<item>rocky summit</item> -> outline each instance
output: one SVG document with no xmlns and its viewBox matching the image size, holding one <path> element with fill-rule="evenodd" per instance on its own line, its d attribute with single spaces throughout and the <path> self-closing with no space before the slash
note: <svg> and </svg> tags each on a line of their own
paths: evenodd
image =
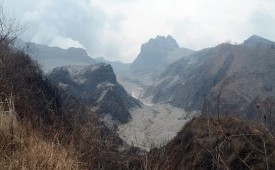
<svg viewBox="0 0 275 170">
<path fill-rule="evenodd" d="M 151 78 L 157 75 L 164 70 L 165 67 L 183 56 L 191 54 L 193 51 L 188 49 L 182 48 L 181 49 L 174 38 L 168 35 L 167 37 L 163 36 L 157 36 L 156 38 L 152 39 L 151 39 L 146 43 L 141 46 L 141 49 L 139 54 L 132 64 L 130 69 L 132 73 L 139 76 L 143 76 L 145 75 L 150 77 Z"/>
</svg>

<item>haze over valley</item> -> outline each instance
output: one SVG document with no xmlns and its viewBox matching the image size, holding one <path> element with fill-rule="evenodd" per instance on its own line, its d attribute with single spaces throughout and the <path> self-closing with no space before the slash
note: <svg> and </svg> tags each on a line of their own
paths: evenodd
<svg viewBox="0 0 275 170">
<path fill-rule="evenodd" d="M 179 169 L 275 169 L 275 16 L 275 3 L 270 0 L 262 2 L 256 0 L 232 1 L 226 0 L 222 1 L 212 0 L 206 3 L 201 1 L 134 0 L 128 1 L 96 0 L 40 1 L 26 0 L 18 2 L 12 0 L 3 2 L 0 13 L 0 166 L 4 169 L 147 169 L 153 170 L 158 169 L 172 170 Z"/>
<path fill-rule="evenodd" d="M 41 65 L 48 77 L 70 95 L 77 96 L 84 103 L 89 102 L 92 110 L 98 112 L 106 123 L 118 125 L 118 134 L 128 143 L 148 150 L 152 146 L 160 146 L 170 141 L 186 123 L 195 116 L 211 114 L 215 115 L 217 111 L 217 96 L 220 95 L 220 111 L 222 115 L 238 116 L 253 119 L 257 117 L 257 110 L 253 110 L 255 103 L 259 104 L 266 101 L 273 102 L 275 96 L 273 91 L 274 79 L 274 42 L 256 35 L 251 36 L 239 45 L 226 43 L 211 48 L 195 51 L 179 46 L 174 38 L 169 36 L 158 36 L 143 44 L 140 52 L 133 63 L 112 62 L 102 58 L 92 58 L 82 49 L 71 48 L 67 49 L 31 44 L 31 48 L 37 47 L 36 55 L 30 54 Z M 83 89 L 84 95 L 76 89 Z"/>
</svg>

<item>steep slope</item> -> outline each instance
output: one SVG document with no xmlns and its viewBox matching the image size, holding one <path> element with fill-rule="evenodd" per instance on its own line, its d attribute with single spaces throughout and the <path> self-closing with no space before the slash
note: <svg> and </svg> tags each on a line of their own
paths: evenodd
<svg viewBox="0 0 275 170">
<path fill-rule="evenodd" d="M 148 156 L 148 164 L 146 169 L 185 170 L 194 170 L 201 169 L 199 170 L 216 169 L 275 169 L 275 143 L 274 136 L 259 126 L 251 123 L 249 123 L 237 118 L 223 118 L 219 120 L 210 118 L 196 118 L 189 122 L 177 135 L 174 139 L 165 146 L 160 149 L 156 149 L 150 152 Z"/>
<path fill-rule="evenodd" d="M 275 49 L 275 42 L 269 40 L 261 37 L 257 35 L 254 35 L 252 36 L 243 42 L 243 45 L 250 47 L 262 48 L 269 49 Z"/>
<path fill-rule="evenodd" d="M 197 52 L 189 56 L 183 58 L 167 67 L 166 71 L 160 76 L 158 80 L 154 82 L 154 85 L 147 90 L 146 96 L 153 96 L 153 102 L 162 102 L 169 103 L 175 106 L 183 108 L 188 111 L 197 110 L 203 110 L 212 114 L 217 113 L 218 107 L 222 113 L 239 113 L 248 117 L 256 117 L 256 111 L 252 112 L 251 107 L 257 108 L 254 106 L 261 101 L 266 100 L 273 101 L 275 96 L 274 88 L 275 80 L 275 50 L 269 49 L 260 49 L 252 48 L 240 45 L 221 44 L 219 46 Z M 218 103 L 218 96 L 220 96 L 220 100 Z"/>
<path fill-rule="evenodd" d="M 43 76 L 39 67 L 28 55 L 21 51 L 14 50 L 12 44 L 4 43 L 2 42 L 6 40 L 1 40 L 0 49 L 0 102 L 5 110 L 12 105 L 17 111 L 17 115 L 20 120 L 24 119 L 30 122 L 34 127 L 39 126 L 53 126 L 62 119 L 62 114 L 60 108 L 61 104 L 58 97 L 55 92 L 55 90 L 47 81 Z"/>
<path fill-rule="evenodd" d="M 60 169 L 80 169 L 78 163 L 76 156 L 71 156 L 70 151 L 53 140 L 44 140 L 41 135 L 37 135 L 37 131 L 32 130 L 24 123 L 18 121 L 15 116 L 15 111 L 7 115 L 7 111 L 3 111 L 2 102 L 0 105 L 0 154 L 0 165 L 1 169 Z M 20 112 L 22 110 L 16 110 Z"/>
<path fill-rule="evenodd" d="M 55 68 L 52 72 L 48 77 L 55 83 L 65 92 L 63 98 L 76 97 L 77 100 L 87 105 L 103 117 L 110 115 L 112 119 L 121 123 L 126 123 L 131 117 L 129 109 L 133 107 L 139 107 L 140 105 L 138 101 L 127 94 L 123 87 L 117 83 L 116 78 L 111 66 L 107 64 L 96 64 L 98 65 L 84 66 L 67 66 L 63 67 Z"/>
<path fill-rule="evenodd" d="M 135 152 L 131 152 L 128 146 L 123 145 L 123 142 L 112 129 L 107 128 L 98 118 L 94 113 L 87 109 L 78 100 L 62 100 L 57 89 L 48 82 L 41 72 L 37 64 L 27 55 L 22 51 L 17 51 L 8 40 L 6 43 L 2 38 L 0 45 L 0 130 L 0 169 L 99 169 L 133 169 L 140 169 L 141 163 L 136 158 Z M 76 98 L 72 94 L 69 98 Z M 98 76 L 103 76 L 104 73 Z M 123 151 L 120 150 L 123 146 Z"/>
<path fill-rule="evenodd" d="M 130 70 L 133 76 L 139 80 L 145 82 L 143 83 L 148 84 L 145 80 L 149 81 L 160 74 L 164 70 L 166 66 L 178 59 L 186 55 L 190 55 L 193 51 L 188 49 L 182 48 L 180 48 L 176 41 L 170 36 L 165 37 L 163 36 L 158 36 L 154 39 L 151 39 L 146 43 L 141 46 L 141 50 L 139 54 L 132 64 Z"/>
</svg>

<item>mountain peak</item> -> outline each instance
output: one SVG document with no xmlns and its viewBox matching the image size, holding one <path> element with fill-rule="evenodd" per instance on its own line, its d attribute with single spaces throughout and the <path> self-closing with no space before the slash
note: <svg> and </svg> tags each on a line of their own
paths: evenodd
<svg viewBox="0 0 275 170">
<path fill-rule="evenodd" d="M 167 38 L 172 39 L 174 38 L 170 35 L 168 35 Z"/>
<path fill-rule="evenodd" d="M 264 38 L 258 35 L 255 34 L 253 35 L 248 39 L 264 39 Z"/>
<path fill-rule="evenodd" d="M 168 39 L 172 40 L 170 39 L 174 40 L 174 38 L 170 35 L 165 36 L 159 35 L 157 35 L 155 39 L 165 39 L 170 40 Z"/>
<path fill-rule="evenodd" d="M 158 35 L 154 38 L 152 38 L 146 43 L 141 45 L 141 51 L 145 51 L 153 49 L 161 49 L 167 51 L 172 51 L 180 48 L 178 44 L 175 39 L 171 36 L 169 35 L 165 37 L 166 36 L 162 36 Z"/>
<path fill-rule="evenodd" d="M 154 38 L 152 38 L 146 43 L 141 45 L 141 50 L 139 54 L 133 63 L 132 62 L 131 69 L 132 71 L 137 73 L 138 72 L 146 73 L 151 72 L 155 73 L 158 72 L 152 68 L 160 67 L 164 67 L 164 65 L 167 65 L 167 56 L 172 52 L 179 50 L 180 48 L 178 44 L 175 39 L 173 39 L 171 35 L 165 36 L 161 36 L 159 35 Z"/>
<path fill-rule="evenodd" d="M 275 47 L 275 42 L 272 41 L 257 35 L 252 35 L 252 36 L 248 38 L 248 39 L 243 42 L 243 45 L 250 47 L 262 48 L 267 49 L 274 49 Z"/>
<path fill-rule="evenodd" d="M 177 48 L 179 48 L 179 46 L 175 39 L 170 35 L 168 35 L 165 37 L 166 36 L 157 35 L 156 38 L 151 38 L 148 43 L 144 44 L 143 45 L 149 44 L 149 43 L 156 44 L 160 44 L 167 45 Z"/>
<path fill-rule="evenodd" d="M 249 40 L 250 41 L 265 41 L 272 42 L 272 41 L 262 37 L 258 35 L 254 35 L 256 34 L 253 35 L 246 40 L 245 41 Z"/>
</svg>

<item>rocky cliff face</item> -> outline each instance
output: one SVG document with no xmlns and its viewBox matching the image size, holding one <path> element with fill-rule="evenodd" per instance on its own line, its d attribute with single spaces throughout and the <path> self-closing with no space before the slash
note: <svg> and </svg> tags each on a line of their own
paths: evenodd
<svg viewBox="0 0 275 170">
<path fill-rule="evenodd" d="M 127 94 L 123 87 L 117 83 L 116 78 L 111 66 L 107 64 L 96 64 L 98 65 L 84 66 L 67 66 L 63 67 L 55 68 L 52 72 L 48 77 L 61 88 L 64 93 L 63 97 L 66 98 L 74 97 L 82 103 L 87 105 L 94 111 L 98 113 L 102 117 L 111 116 L 112 120 L 116 121 L 119 123 L 126 123 L 131 117 L 129 109 L 133 107 L 139 107 L 140 105 L 138 101 Z"/>
<path fill-rule="evenodd" d="M 191 54 L 193 51 L 188 49 L 182 48 L 180 48 L 176 41 L 170 36 L 165 37 L 163 36 L 158 36 L 154 39 L 151 39 L 146 43 L 141 46 L 141 50 L 139 54 L 132 64 L 130 70 L 133 76 L 142 81 L 146 79 L 150 80 L 157 76 L 170 64 L 183 56 Z"/>
<path fill-rule="evenodd" d="M 265 101 L 273 102 L 275 95 L 274 87 L 275 81 L 275 50 L 264 48 L 253 48 L 241 45 L 222 44 L 216 47 L 203 50 L 183 58 L 167 67 L 166 71 L 162 74 L 146 92 L 146 96 L 153 96 L 153 102 L 159 103 L 160 102 L 169 103 L 175 106 L 183 108 L 188 111 L 197 110 L 201 110 L 215 114 L 219 108 L 221 112 L 225 114 L 230 113 L 239 113 L 248 117 L 255 117 L 257 113 L 255 104 Z M 219 105 L 217 99 L 220 98 Z M 250 110 L 252 106 L 254 111 Z"/>
</svg>

